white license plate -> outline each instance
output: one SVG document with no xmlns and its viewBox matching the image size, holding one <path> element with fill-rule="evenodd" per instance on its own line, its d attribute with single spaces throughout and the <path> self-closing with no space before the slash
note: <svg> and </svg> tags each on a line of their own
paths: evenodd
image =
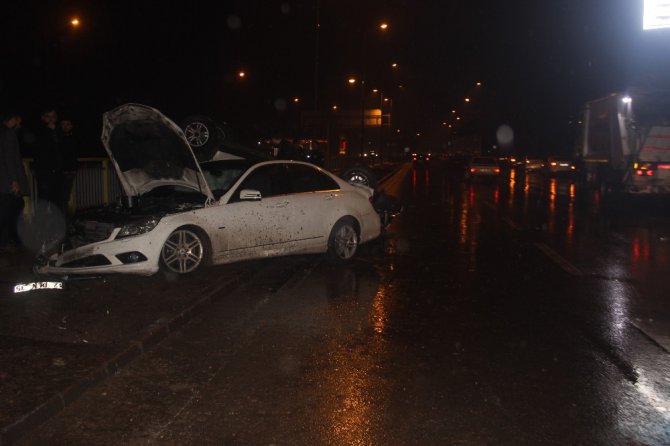
<svg viewBox="0 0 670 446">
<path fill-rule="evenodd" d="M 35 282 L 31 283 L 19 284 L 15 285 L 14 289 L 14 293 L 18 293 L 30 291 L 34 290 L 47 289 L 58 289 L 63 290 L 63 282 L 52 282 L 46 281 L 48 282 Z"/>
</svg>

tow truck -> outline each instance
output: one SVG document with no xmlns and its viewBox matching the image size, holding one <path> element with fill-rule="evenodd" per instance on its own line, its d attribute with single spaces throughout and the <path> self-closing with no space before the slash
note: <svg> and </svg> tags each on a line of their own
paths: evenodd
<svg viewBox="0 0 670 446">
<path fill-rule="evenodd" d="M 651 91 L 632 87 L 629 91 L 613 93 L 603 98 L 588 101 L 583 109 L 582 131 L 576 147 L 576 158 L 580 162 L 581 178 L 586 185 L 598 187 L 602 195 L 621 193 L 634 195 L 670 194 L 670 92 Z"/>
</svg>

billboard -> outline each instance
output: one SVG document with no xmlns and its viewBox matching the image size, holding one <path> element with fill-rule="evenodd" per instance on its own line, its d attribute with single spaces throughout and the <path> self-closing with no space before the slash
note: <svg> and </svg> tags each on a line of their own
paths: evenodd
<svg viewBox="0 0 670 446">
<path fill-rule="evenodd" d="M 643 30 L 649 30 L 666 28 L 670 28 L 670 0 L 644 0 Z"/>
<path fill-rule="evenodd" d="M 339 110 L 326 115 L 317 112 L 309 111 L 303 112 L 301 119 L 303 126 L 313 126 L 320 122 L 329 122 L 340 128 L 358 129 L 362 127 L 369 128 L 380 127 L 387 124 L 383 118 L 389 115 L 382 115 L 382 109 L 366 109 L 364 110 Z"/>
</svg>

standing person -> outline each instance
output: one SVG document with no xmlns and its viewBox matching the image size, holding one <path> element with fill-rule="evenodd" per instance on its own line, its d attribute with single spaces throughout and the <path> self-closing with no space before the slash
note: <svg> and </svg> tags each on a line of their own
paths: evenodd
<svg viewBox="0 0 670 446">
<path fill-rule="evenodd" d="M 60 137 L 57 125 L 58 121 L 58 114 L 54 108 L 45 108 L 41 116 L 42 125 L 36 133 L 36 145 L 34 161 L 34 170 L 37 183 L 38 199 L 43 200 L 47 200 L 52 206 L 55 205 L 60 211 L 64 213 L 66 208 L 66 203 L 63 203 L 64 190 L 63 171 L 63 155 L 60 143 Z"/>
<path fill-rule="evenodd" d="M 276 158 L 282 160 L 302 160 L 304 159 L 300 151 L 299 147 L 293 144 L 293 140 L 288 138 L 282 138 L 276 145 Z"/>
<path fill-rule="evenodd" d="M 60 137 L 61 151 L 63 155 L 63 195 L 60 200 L 65 204 L 64 212 L 67 216 L 67 205 L 69 202 L 77 172 L 78 166 L 79 141 L 74 129 L 74 125 L 72 119 L 67 116 L 63 116 L 60 121 Z"/>
<path fill-rule="evenodd" d="M 16 235 L 16 225 L 18 217 L 23 209 L 23 196 L 28 195 L 28 183 L 19 148 L 19 142 L 16 132 L 21 124 L 21 116 L 17 113 L 7 113 L 2 115 L 0 129 L 0 246 L 4 250 L 10 249 L 13 244 L 17 245 L 19 241 Z"/>
</svg>

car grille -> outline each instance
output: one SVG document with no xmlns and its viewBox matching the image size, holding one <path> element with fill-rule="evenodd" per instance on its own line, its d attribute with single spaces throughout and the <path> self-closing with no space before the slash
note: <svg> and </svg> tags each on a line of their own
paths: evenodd
<svg viewBox="0 0 670 446">
<path fill-rule="evenodd" d="M 111 235 L 114 229 L 114 225 L 110 223 L 101 222 L 90 220 L 80 221 L 74 223 L 75 232 L 74 236 L 70 239 L 73 246 L 76 247 L 91 243 L 102 241 L 108 239 Z"/>
<path fill-rule="evenodd" d="M 62 267 L 67 268 L 77 268 L 84 267 L 101 266 L 110 265 L 111 263 L 105 256 L 97 254 L 99 255 L 94 255 L 75 260 L 62 265 Z"/>
</svg>

